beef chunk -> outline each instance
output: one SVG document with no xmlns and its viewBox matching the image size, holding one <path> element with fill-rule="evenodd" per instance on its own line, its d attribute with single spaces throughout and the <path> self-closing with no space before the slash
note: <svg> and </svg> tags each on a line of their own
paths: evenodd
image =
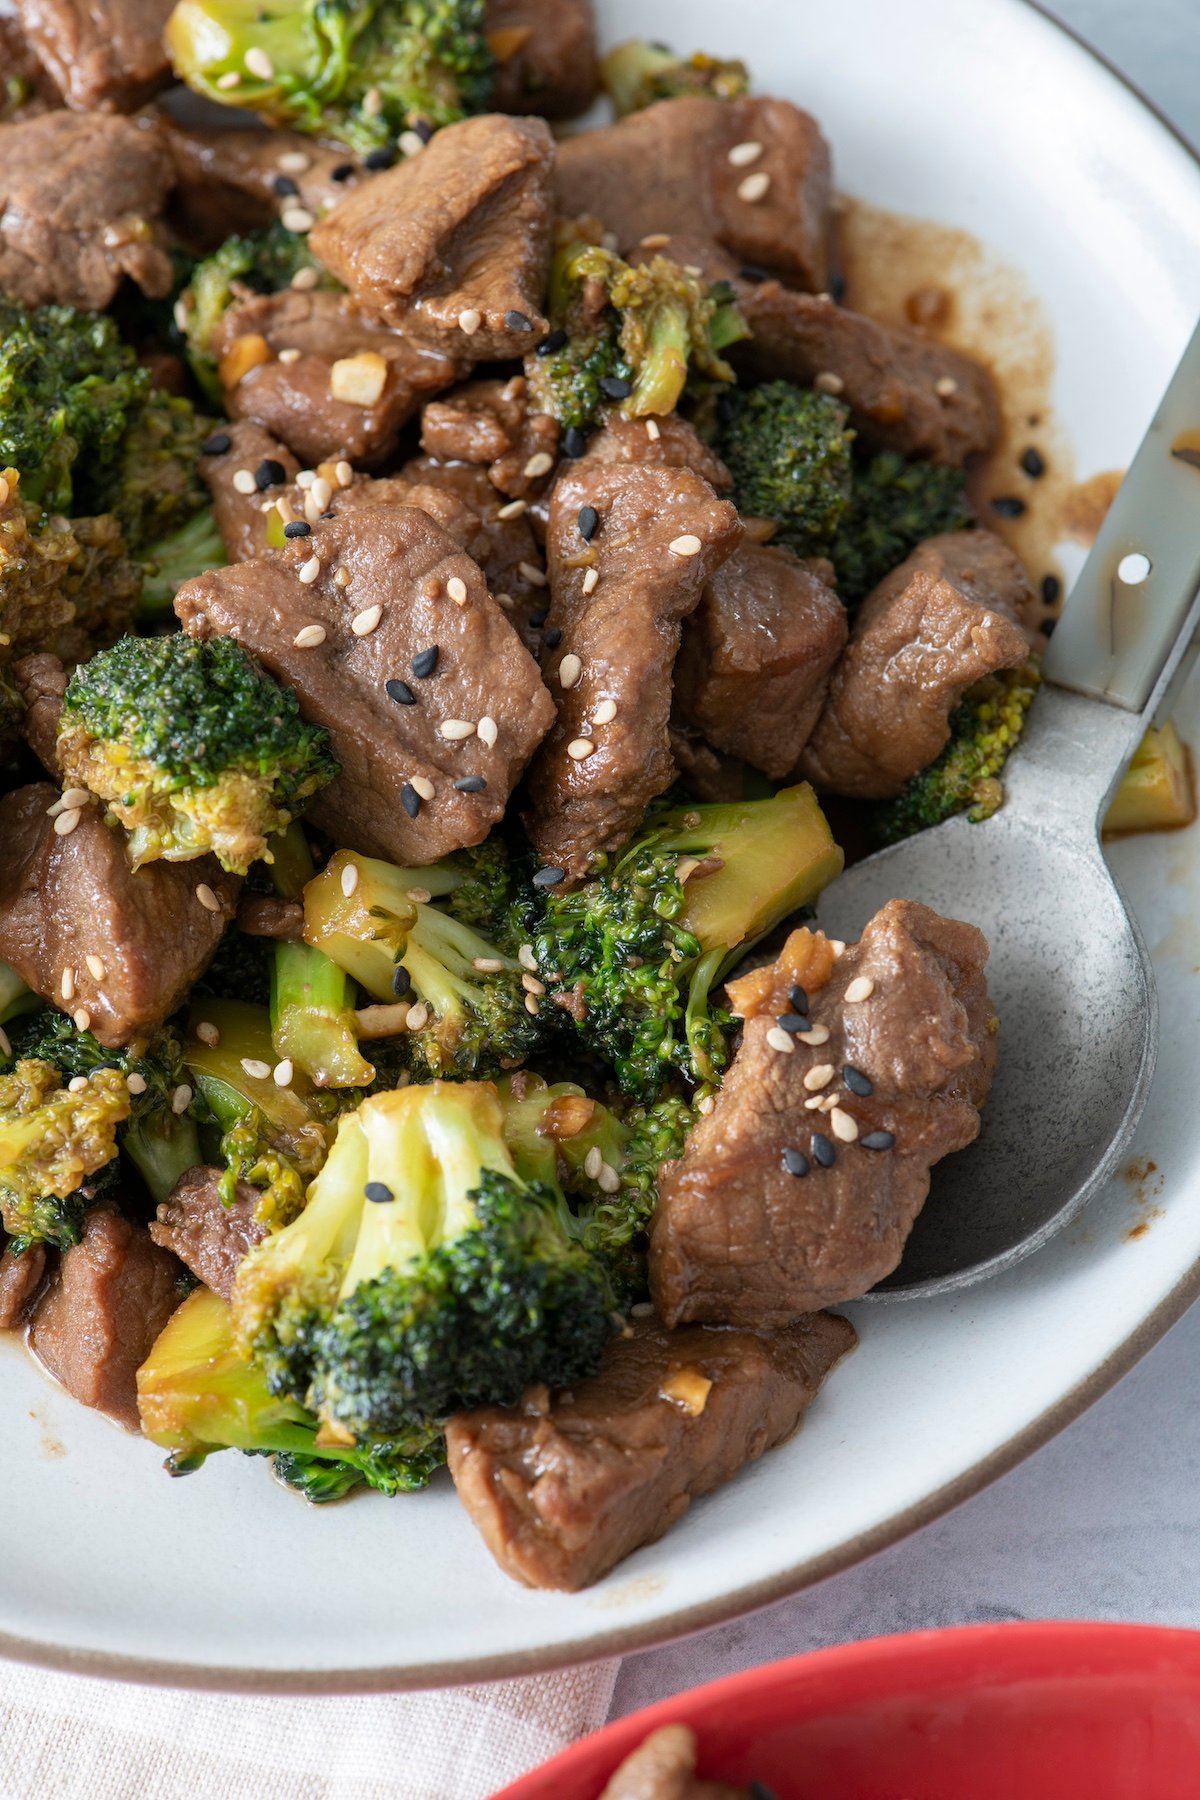
<svg viewBox="0 0 1200 1800">
<path fill-rule="evenodd" d="M 346 285 L 367 314 L 458 355 L 486 361 L 521 355 L 546 334 L 547 326 L 541 307 L 551 248 L 553 140 L 543 122 L 493 114 L 470 118 L 439 131 L 425 150 L 366 183 L 316 224 L 310 239 L 315 254 Z"/>
<path fill-rule="evenodd" d="M 845 611 L 833 587 L 833 568 L 827 563 L 805 563 L 782 549 L 745 542 L 708 581 L 696 611 L 686 623 L 675 678 L 675 711 L 698 727 L 714 747 L 746 761 L 778 781 L 792 771 L 821 711 L 831 670 L 849 635 Z"/>
<path fill-rule="evenodd" d="M 57 781 L 60 777 L 56 746 L 59 722 L 68 678 L 66 670 L 58 657 L 47 653 L 22 657 L 13 666 L 13 677 L 26 709 L 21 727 L 25 740 L 51 777 Z"/>
<path fill-rule="evenodd" d="M 601 429 L 592 435 L 587 446 L 588 463 L 637 463 L 651 466 L 689 469 L 721 493 L 733 485 L 728 470 L 713 450 L 700 438 L 692 425 L 674 412 L 654 419 L 655 432 L 650 434 L 647 419 L 627 419 L 614 410 L 608 414 Z"/>
<path fill-rule="evenodd" d="M 504 1572 L 531 1586 L 575 1591 L 597 1580 L 633 1550 L 660 1537 L 686 1510 L 691 1500 L 719 1486 L 794 1431 L 831 1367 L 854 1343 L 853 1328 L 840 1318 L 818 1314 L 775 1334 L 694 1328 L 671 1333 L 656 1321 L 639 1320 L 609 1341 L 599 1374 L 553 1396 L 543 1385 L 529 1389 L 517 1409 L 483 1408 L 451 1418 L 447 1432 L 448 1460 L 458 1493 Z"/>
<path fill-rule="evenodd" d="M 226 450 L 201 455 L 198 469 L 211 495 L 215 520 L 230 562 L 237 562 L 262 554 L 267 547 L 267 524 L 271 505 L 281 490 L 282 483 L 244 493 L 234 482 L 243 470 L 253 474 L 266 462 L 276 462 L 283 471 L 287 483 L 292 483 L 301 466 L 297 459 L 277 437 L 249 418 L 230 421 L 210 438 L 209 443 L 229 442 Z"/>
<path fill-rule="evenodd" d="M 278 941 L 298 941 L 303 938 L 304 910 L 300 900 L 286 900 L 274 895 L 252 894 L 243 893 L 238 905 L 236 919 L 238 930 L 248 936 L 267 938 Z"/>
<path fill-rule="evenodd" d="M 926 541 L 867 597 L 857 617 L 847 647 L 834 672 L 827 702 L 801 758 L 801 771 L 820 788 L 857 798 L 887 798 L 899 793 L 907 780 L 935 760 L 950 738 L 949 720 L 967 688 L 985 676 L 1021 663 L 1028 654 L 1028 639 L 1019 619 L 1032 597 L 1027 577 L 1014 553 L 995 535 L 979 530 L 941 535 Z"/>
<path fill-rule="evenodd" d="M 683 619 L 694 609 L 706 582 L 737 545 L 742 530 L 733 504 L 717 499 L 709 485 L 686 470 L 595 464 L 585 458 L 557 482 L 552 496 L 547 549 L 552 603 L 548 623 L 562 635 L 546 660 L 547 676 L 558 707 L 558 720 L 530 771 L 528 831 L 544 864 L 562 867 L 572 880 L 583 877 L 594 854 L 619 849 L 639 823 L 650 800 L 670 785 L 674 772 L 668 741 L 672 678 Z M 599 523 L 589 542 L 580 534 L 579 516 L 585 504 L 597 512 Z"/>
<path fill-rule="evenodd" d="M 559 427 L 550 415 L 528 411 L 525 378 L 515 377 L 506 382 L 495 380 L 468 383 L 444 400 L 429 402 L 422 415 L 422 448 L 429 456 L 442 460 L 486 465 L 491 483 L 506 498 L 526 498 L 545 489 L 557 461 Z"/>
<path fill-rule="evenodd" d="M 28 1342 L 37 1357 L 73 1398 L 135 1431 L 139 1429 L 135 1375 L 181 1298 L 177 1283 L 181 1268 L 176 1258 L 151 1240 L 149 1233 L 106 1206 L 88 1213 L 81 1242 L 66 1252 L 33 1316 Z"/>
<path fill-rule="evenodd" d="M 113 1049 L 154 1028 L 174 1011 L 208 963 L 233 912 L 240 881 L 224 872 L 211 855 L 184 863 L 155 861 L 134 872 L 129 864 L 124 833 L 107 827 L 97 806 L 85 805 L 73 830 L 59 836 L 47 809 L 59 800 L 59 789 L 41 782 L 0 798 L 0 954 L 31 988 L 56 1005 L 67 1003 L 88 1012 L 91 1030 L 104 1046 Z M 87 955 L 99 955 L 105 968 L 102 979 L 92 975 L 86 964 Z M 198 897 L 200 887 L 217 906 L 211 911 Z M 69 992 L 62 991 L 66 970 L 70 970 Z"/>
<path fill-rule="evenodd" d="M 711 1112 L 697 1122 L 679 1161 L 664 1166 L 651 1238 L 651 1286 L 656 1305 L 670 1324 L 696 1320 L 771 1327 L 865 1293 L 898 1265 L 910 1229 L 928 1194 L 931 1164 L 974 1140 L 996 1061 L 995 1020 L 986 989 L 987 944 L 978 929 L 898 899 L 887 904 L 838 960 L 822 934 L 793 932 L 776 963 L 730 985 L 731 1002 L 746 1017 L 743 1040 Z M 795 1013 L 794 987 L 804 989 L 814 1044 L 782 1029 L 776 1019 Z"/>
<path fill-rule="evenodd" d="M 234 1277 L 244 1256 L 266 1236 L 266 1227 L 256 1218 L 260 1193 L 247 1182 L 238 1182 L 235 1204 L 225 1207 L 217 1190 L 223 1172 L 217 1167 L 197 1166 L 180 1178 L 167 1200 L 159 1204 L 156 1218 L 149 1226 L 150 1238 L 158 1245 L 172 1252 L 200 1281 L 227 1300 L 232 1298 Z"/>
<path fill-rule="evenodd" d="M 759 378 L 782 378 L 807 386 L 823 373 L 839 380 L 838 397 L 850 408 L 850 420 L 863 444 L 955 466 L 994 447 L 998 431 L 998 410 L 992 378 L 981 364 L 916 332 L 884 325 L 836 305 L 827 295 L 796 294 L 775 282 L 753 285 L 739 281 L 734 284 L 752 336 L 730 354 L 737 366 Z"/>
<path fill-rule="evenodd" d="M 744 797 L 744 768 L 741 762 L 714 749 L 700 733 L 674 715 L 669 730 L 669 747 L 680 781 L 693 797 L 705 803 L 736 802 Z"/>
<path fill-rule="evenodd" d="M 184 584 L 174 604 L 185 629 L 195 636 L 232 635 L 259 658 L 276 678 L 296 691 L 306 718 L 326 726 L 343 773 L 310 805 L 309 816 L 339 843 L 416 867 L 483 839 L 503 813 L 510 791 L 553 719 L 553 706 L 531 658 L 487 590 L 480 570 L 422 510 L 395 507 L 363 507 L 322 523 L 270 556 L 208 573 Z M 435 643 L 440 647 L 437 675 L 426 681 L 413 681 L 410 663 L 419 650 Z M 415 819 L 406 809 L 406 791 L 415 774 L 433 783 L 435 798 L 420 803 Z M 482 792 L 459 792 L 455 780 L 481 774 L 488 784 Z M 320 564 L 318 577 L 306 586 L 298 576 L 311 558 Z M 305 647 L 304 628 L 321 630 L 321 642 Z M 378 608 L 379 624 L 363 630 L 363 614 Z"/>
<path fill-rule="evenodd" d="M 231 417 L 252 419 L 282 440 L 303 460 L 312 465 L 326 457 L 345 457 L 356 463 L 375 465 L 393 452 L 403 426 L 418 408 L 423 397 L 454 383 L 462 369 L 452 358 L 368 321 L 346 296 L 331 292 L 287 290 L 273 295 L 257 296 L 230 307 L 213 338 Z M 299 358 L 280 356 L 298 349 Z"/>
<path fill-rule="evenodd" d="M 361 181 L 370 178 L 340 147 L 323 146 L 312 139 L 286 130 L 264 130 L 255 126 L 209 129 L 180 123 L 164 115 L 164 133 L 177 175 L 175 208 L 190 240 L 214 249 L 228 234 L 266 225 L 286 209 L 301 206 L 317 217 L 341 200 Z"/>
<path fill-rule="evenodd" d="M 559 146 L 555 182 L 559 211 L 567 216 L 598 215 L 627 251 L 651 235 L 686 233 L 712 237 L 740 262 L 769 268 L 788 281 L 817 292 L 829 287 L 830 155 L 815 119 L 786 101 L 758 97 L 735 100 L 687 97 L 657 103 L 608 127 L 566 140 Z M 760 143 L 762 152 L 752 165 L 731 163 L 729 153 L 737 144 Z M 768 184 L 756 200 L 745 197 L 763 184 Z"/>
<path fill-rule="evenodd" d="M 603 1791 L 600 1800 L 754 1800 L 753 1793 L 739 1787 L 700 1780 L 696 1776 L 697 1747 L 695 1734 L 686 1726 L 676 1724 L 662 1727 L 651 1734 L 616 1770 Z"/>
<path fill-rule="evenodd" d="M 575 117 L 589 108 L 598 91 L 599 73 L 591 0 L 486 0 L 486 31 L 498 64 L 494 96 L 495 105 L 502 112 L 518 114 L 536 113 L 554 119 Z"/>
<path fill-rule="evenodd" d="M 0 91 L 0 123 L 12 122 L 62 107 L 62 98 L 25 37 L 19 21 L 6 12 L 0 14 L 0 71 L 5 79 Z"/>
<path fill-rule="evenodd" d="M 4 1243 L 0 1232 L 0 1330 L 17 1329 L 23 1322 L 29 1305 L 41 1284 L 46 1264 L 46 1251 L 40 1243 L 31 1244 L 20 1256 L 16 1255 L 11 1243 Z"/>
<path fill-rule="evenodd" d="M 82 114 L 101 109 L 130 112 L 169 79 L 171 69 L 161 40 L 173 0 L 16 0 L 16 10 L 28 41 L 71 106 Z"/>
<path fill-rule="evenodd" d="M 97 114 L 84 116 L 60 110 L 0 127 L 0 293 L 28 307 L 57 303 L 95 312 L 108 307 L 126 275 L 152 297 L 169 293 L 173 274 L 158 221 L 172 180 L 171 164 L 157 133 L 135 123 Z"/>
</svg>

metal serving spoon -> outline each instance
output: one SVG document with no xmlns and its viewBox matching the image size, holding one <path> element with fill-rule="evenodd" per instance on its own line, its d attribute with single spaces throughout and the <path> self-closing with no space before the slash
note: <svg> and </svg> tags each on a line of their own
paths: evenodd
<svg viewBox="0 0 1200 1800">
<path fill-rule="evenodd" d="M 990 943 L 989 988 L 1001 1019 L 1001 1057 L 979 1140 L 935 1169 L 932 1191 L 896 1272 L 875 1292 L 880 1298 L 920 1297 L 963 1287 L 1014 1265 L 1073 1219 L 1113 1172 L 1141 1114 L 1153 1072 L 1158 1040 L 1157 996 L 1147 948 L 1102 854 L 1098 830 L 1107 805 L 1148 725 L 1164 717 L 1193 660 L 1200 615 L 1200 336 L 1197 328 L 1108 514 L 1052 639 L 1026 734 L 1006 773 L 1007 802 L 992 819 L 975 825 L 961 817 L 872 856 L 848 870 L 822 897 L 820 915 L 840 938 L 853 938 L 880 906 L 893 897 L 913 899 L 980 926 Z"/>
</svg>

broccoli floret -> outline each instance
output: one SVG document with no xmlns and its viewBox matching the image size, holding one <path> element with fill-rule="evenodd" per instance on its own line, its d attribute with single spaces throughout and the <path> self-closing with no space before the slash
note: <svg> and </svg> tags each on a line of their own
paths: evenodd
<svg viewBox="0 0 1200 1800">
<path fill-rule="evenodd" d="M 395 1008 L 396 1051 L 404 1067 L 419 1079 L 473 1077 L 520 1066 L 543 1037 L 535 1002 L 527 992 L 522 968 L 507 942 L 493 942 L 451 912 L 455 895 L 466 886 L 468 911 L 491 910 L 497 893 L 493 870 L 481 877 L 469 861 L 460 869 L 454 859 L 424 869 L 408 869 L 341 850 L 305 889 L 305 937 L 378 1000 Z"/>
<path fill-rule="evenodd" d="M 873 840 L 881 845 L 894 843 L 964 811 L 973 823 L 991 817 L 1003 803 L 1004 791 L 1001 776 L 1008 757 L 1017 744 L 1041 678 L 1036 657 L 1020 665 L 985 678 L 970 689 L 951 719 L 951 739 L 932 765 L 911 778 L 898 797 L 874 807 L 871 819 Z"/>
<path fill-rule="evenodd" d="M 266 228 L 248 235 L 232 235 L 196 265 L 180 297 L 179 312 L 191 370 L 207 398 L 216 406 L 224 408 L 223 391 L 211 345 L 221 318 L 232 304 L 251 295 L 274 293 L 286 288 L 301 269 L 317 270 L 319 286 L 335 289 L 339 284 L 318 265 L 305 235 L 287 230 L 279 221 Z"/>
<path fill-rule="evenodd" d="M 826 549 L 837 570 L 839 596 L 853 608 L 924 539 L 941 533 L 965 529 L 975 523 L 961 469 L 905 460 L 897 451 L 882 451 L 854 468 L 849 502 Z"/>
<path fill-rule="evenodd" d="M 306 943 L 282 941 L 275 946 L 271 998 L 272 1037 L 275 1050 L 281 1059 L 288 1059 L 319 1087 L 353 1088 L 370 1086 L 376 1073 L 359 1048 L 354 984 L 346 973 L 322 951 Z"/>
<path fill-rule="evenodd" d="M 533 405 L 553 415 L 564 427 L 584 429 L 597 423 L 606 405 L 618 402 L 623 416 L 637 417 L 674 411 L 691 374 L 726 383 L 735 377 L 719 351 L 747 334 L 728 285 L 710 286 L 661 254 L 633 267 L 599 245 L 574 242 L 555 254 L 550 282 L 551 351 L 531 354 L 525 364 Z M 566 331 L 566 342 L 554 335 Z"/>
<path fill-rule="evenodd" d="M 711 990 L 750 944 L 792 912 L 809 903 L 840 872 L 843 860 L 810 787 L 802 784 L 761 800 L 653 812 L 622 856 L 572 891 L 531 887 L 519 903 L 519 917 L 529 931 L 536 968 L 558 1017 L 612 1070 L 623 1092 L 648 1104 L 656 1101 L 674 1079 L 705 1085 L 717 1082 L 728 1059 L 728 1015 L 710 1002 Z"/>
<path fill-rule="evenodd" d="M 162 624 L 172 619 L 174 597 L 181 586 L 196 575 L 225 566 L 228 559 L 212 508 L 208 507 L 198 512 L 176 530 L 150 546 L 141 557 L 142 587 L 137 616 L 145 624 Z"/>
<path fill-rule="evenodd" d="M 750 80 L 746 65 L 741 60 L 717 58 L 698 51 L 689 56 L 679 55 L 667 46 L 635 39 L 619 44 L 601 62 L 601 82 L 620 118 L 663 99 L 694 95 L 726 99 L 738 98 L 749 92 Z"/>
<path fill-rule="evenodd" d="M 265 1370 L 271 1389 L 313 1406 L 333 1443 L 367 1435 L 394 1437 L 475 1404 L 512 1404 L 531 1380 L 562 1385 L 593 1371 L 611 1328 L 611 1296 L 602 1270 L 577 1244 L 556 1192 L 521 1180 L 504 1140 L 500 1100 L 492 1084 L 434 1082 L 370 1096 L 342 1120 L 334 1146 L 298 1220 L 256 1248 L 239 1269 L 233 1301 L 238 1338 Z"/>
<path fill-rule="evenodd" d="M 115 1068 L 101 1068 L 88 1075 L 76 1092 L 64 1086 L 58 1068 L 37 1058 L 21 1058 L 9 1074 L 0 1075 L 0 1223 L 20 1247 L 39 1240 L 64 1249 L 79 1240 L 87 1195 L 79 1192 L 89 1178 L 109 1164 L 117 1154 L 117 1128 L 130 1115 L 130 1097 L 124 1076 Z"/>
<path fill-rule="evenodd" d="M 717 447 L 732 476 L 735 502 L 743 514 L 775 521 L 776 541 L 804 557 L 825 554 L 851 499 L 853 433 L 847 429 L 848 408 L 831 396 L 775 380 L 752 389 L 731 391 L 720 398 Z"/>
<path fill-rule="evenodd" d="M 441 1432 L 435 1428 L 413 1431 L 404 1439 L 335 1447 L 318 1444 L 318 1420 L 294 1400 L 273 1395 L 261 1371 L 235 1347 L 229 1305 L 210 1290 L 198 1289 L 173 1313 L 137 1374 L 139 1414 L 145 1436 L 170 1451 L 165 1467 L 175 1476 L 195 1471 L 213 1452 L 228 1448 L 270 1456 L 275 1474 L 315 1504 L 334 1500 L 363 1485 L 389 1495 L 422 1488 L 445 1458 Z"/>
<path fill-rule="evenodd" d="M 166 26 L 165 41 L 176 73 L 196 91 L 221 104 L 249 108 L 273 124 L 330 137 L 361 153 L 392 144 L 407 127 L 444 125 L 489 107 L 495 66 L 484 32 L 485 0 L 278 0 L 268 13 L 254 0 L 179 0 Z M 221 79 L 236 74 L 236 84 Z"/>
<path fill-rule="evenodd" d="M 304 723 L 293 691 L 281 687 L 232 639 L 218 638 L 203 642 L 176 633 L 152 638 L 127 637 L 75 671 L 68 685 L 59 729 L 58 756 L 66 777 L 96 794 L 129 832 L 133 867 L 154 859 L 187 860 L 213 851 L 226 869 L 244 874 L 252 861 L 269 853 L 268 839 L 286 826 L 309 797 L 338 773 L 324 728 Z"/>
</svg>

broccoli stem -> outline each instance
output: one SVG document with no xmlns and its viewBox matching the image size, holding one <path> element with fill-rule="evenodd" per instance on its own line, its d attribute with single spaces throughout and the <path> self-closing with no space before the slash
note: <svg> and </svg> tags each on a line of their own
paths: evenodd
<svg viewBox="0 0 1200 1800">
<path fill-rule="evenodd" d="M 370 1085 L 375 1072 L 359 1051 L 356 1029 L 354 984 L 346 973 L 320 950 L 301 942 L 281 941 L 276 945 L 271 990 L 271 1022 L 273 1047 L 280 1059 L 292 1060 L 318 1087 L 346 1088 Z"/>
<path fill-rule="evenodd" d="M 226 565 L 227 557 L 211 508 L 204 508 L 166 537 L 140 554 L 138 560 L 145 572 L 138 615 L 144 623 L 159 623 L 170 619 L 175 596 L 181 586 L 192 577 Z"/>
<path fill-rule="evenodd" d="M 271 840 L 269 870 L 276 893 L 283 899 L 298 900 L 302 898 L 304 888 L 315 872 L 311 851 L 302 824 L 296 819 L 286 829 Z"/>
<path fill-rule="evenodd" d="M 203 1161 L 197 1127 L 192 1117 L 161 1111 L 130 1121 L 120 1140 L 120 1147 L 137 1169 L 156 1204 L 166 1200 L 180 1179 L 190 1170 Z"/>
<path fill-rule="evenodd" d="M 627 416 L 636 417 L 668 413 L 674 410 L 686 384 L 691 336 L 687 314 L 683 306 L 664 304 L 657 309 L 648 333 L 647 351 L 636 378 L 633 389 L 623 408 Z"/>
</svg>

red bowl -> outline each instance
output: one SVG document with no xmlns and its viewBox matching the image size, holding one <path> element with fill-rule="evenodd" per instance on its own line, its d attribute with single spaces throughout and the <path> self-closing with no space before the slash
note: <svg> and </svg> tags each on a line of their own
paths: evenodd
<svg viewBox="0 0 1200 1800">
<path fill-rule="evenodd" d="M 872 1640 L 789 1660 L 701 1687 L 618 1721 L 497 1794 L 493 1800 L 596 1800 L 614 1769 L 650 1732 L 668 1723 L 686 1722 L 698 1735 L 700 1776 L 736 1782 L 762 1781 L 782 1800 L 1200 1800 L 1200 1632 L 1089 1622 L 985 1626 Z"/>
</svg>

